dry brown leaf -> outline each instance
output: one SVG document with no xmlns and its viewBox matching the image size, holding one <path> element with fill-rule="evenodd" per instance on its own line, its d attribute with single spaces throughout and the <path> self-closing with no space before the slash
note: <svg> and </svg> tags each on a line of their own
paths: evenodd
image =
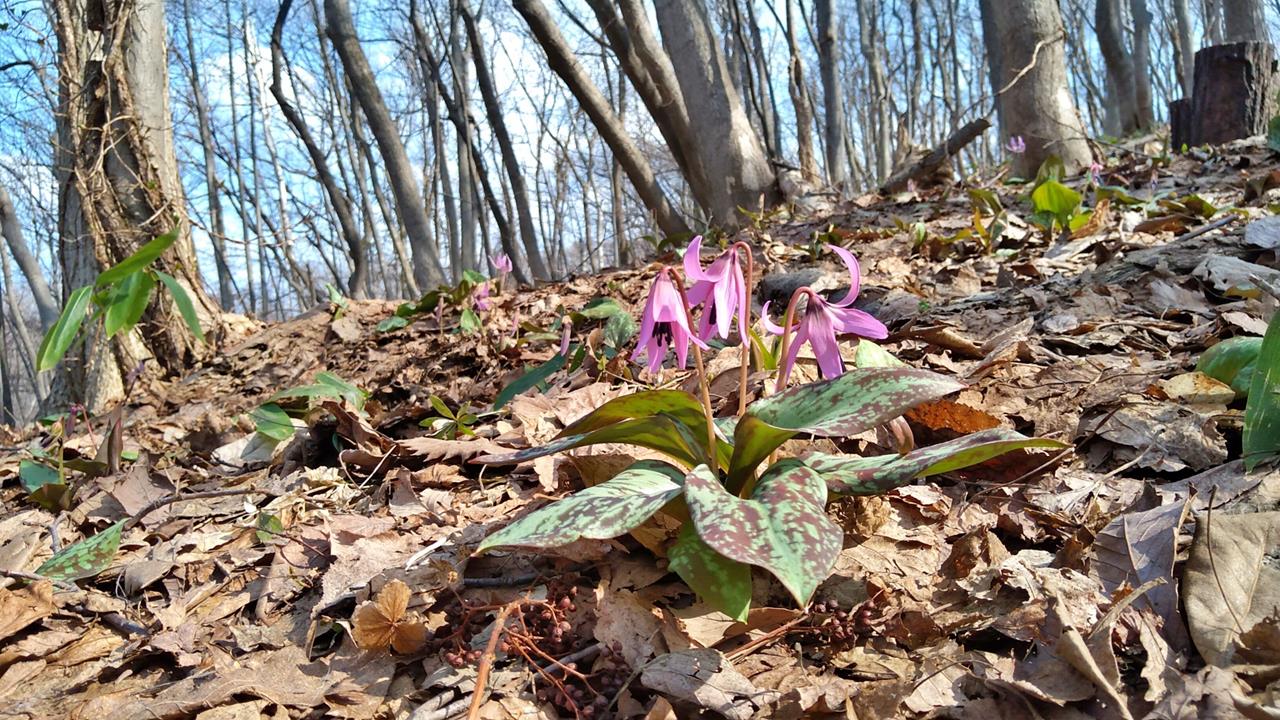
<svg viewBox="0 0 1280 720">
<path fill-rule="evenodd" d="M 0 640 L 11 636 L 25 628 L 29 625 L 51 615 L 57 608 L 54 599 L 52 582 L 40 581 L 27 587 L 14 591 L 0 587 Z"/>
<path fill-rule="evenodd" d="M 411 591 L 405 583 L 397 579 L 385 584 L 374 599 L 364 602 L 352 615 L 352 639 L 364 650 L 385 650 L 389 647 L 399 654 L 411 654 L 420 650 L 427 640 L 427 630 L 423 623 L 415 617 L 407 614 Z"/>
<path fill-rule="evenodd" d="M 1192 640 L 1200 654 L 1210 664 L 1226 667 L 1234 663 L 1239 637 L 1273 614 L 1280 605 L 1280 573 L 1270 558 L 1280 544 L 1280 512 L 1228 515 L 1215 511 L 1210 518 L 1207 513 L 1198 517 L 1195 539 L 1184 572 L 1184 601 Z"/>
<path fill-rule="evenodd" d="M 713 711 L 731 720 L 747 720 L 756 715 L 758 709 L 779 698 L 777 691 L 759 689 L 735 669 L 720 651 L 709 649 L 690 649 L 660 656 L 645 666 L 639 678 L 643 686 L 666 695 Z"/>
</svg>

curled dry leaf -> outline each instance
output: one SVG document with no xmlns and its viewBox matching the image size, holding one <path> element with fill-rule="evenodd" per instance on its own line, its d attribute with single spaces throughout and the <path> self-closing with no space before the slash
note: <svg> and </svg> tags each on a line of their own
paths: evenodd
<svg viewBox="0 0 1280 720">
<path fill-rule="evenodd" d="M 415 617 L 406 615 L 411 592 L 407 585 L 399 580 L 391 580 L 378 593 L 376 599 L 364 602 L 352 615 L 352 637 L 359 647 L 365 650 L 384 650 L 390 647 L 397 653 L 409 654 L 420 650 L 427 641 L 427 628 Z"/>
</svg>

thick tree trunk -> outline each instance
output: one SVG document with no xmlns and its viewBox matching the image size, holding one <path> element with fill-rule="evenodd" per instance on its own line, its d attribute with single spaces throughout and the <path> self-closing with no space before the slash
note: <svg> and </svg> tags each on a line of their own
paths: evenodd
<svg viewBox="0 0 1280 720">
<path fill-rule="evenodd" d="M 1194 90 L 1191 98 L 1179 100 L 1171 104 L 1171 134 L 1173 147 L 1179 148 L 1183 145 L 1219 144 L 1238 139 L 1266 133 L 1268 123 L 1277 111 L 1276 91 L 1279 87 L 1275 51 L 1268 42 L 1244 42 L 1212 46 L 1196 53 Z"/>
<path fill-rule="evenodd" d="M 1125 45 L 1121 0 L 1097 0 L 1095 8 L 1095 22 L 1097 38 L 1105 64 L 1107 80 L 1107 106 L 1103 126 L 1107 133 L 1116 136 L 1125 136 L 1137 130 L 1140 126 L 1137 100 L 1134 58 Z"/>
<path fill-rule="evenodd" d="M 738 227 L 743 221 L 738 208 L 749 209 L 773 205 L 779 198 L 775 177 L 765 157 L 761 141 L 745 114 L 702 0 L 656 0 L 659 27 L 684 98 L 690 121 L 700 139 L 695 148 L 708 177 L 713 179 L 708 195 L 712 222 L 730 228 Z"/>
<path fill-rule="evenodd" d="M 514 0 L 515 9 L 524 17 L 535 37 L 547 53 L 549 66 L 566 84 L 577 99 L 625 171 L 641 199 L 652 213 L 663 232 L 669 234 L 687 232 L 688 228 L 668 199 L 647 159 L 635 144 L 603 96 L 587 74 L 539 0 Z"/>
<path fill-rule="evenodd" d="M 165 233 L 178 231 L 180 240 L 154 264 L 185 285 L 206 324 L 218 317 L 217 305 L 205 292 L 196 263 L 177 166 L 169 108 L 164 9 L 163 0 L 138 0 L 132 3 L 103 2 L 93 7 L 81 0 L 55 0 L 53 18 L 58 39 L 59 83 L 58 141 L 55 150 L 55 176 L 59 185 L 59 232 L 64 294 L 91 283 L 100 271 L 126 257 L 143 244 Z M 168 293 L 160 293 L 147 309 L 135 331 L 107 343 L 94 335 L 67 356 L 59 401 L 70 398 L 95 409 L 122 398 L 124 376 L 148 359 L 151 371 L 181 372 L 207 351 L 187 329 Z"/>
<path fill-rule="evenodd" d="M 10 197 L 5 187 L 0 186 L 0 232 L 3 236 L 13 257 L 26 280 L 37 308 L 42 330 L 47 331 L 60 314 L 59 305 L 55 300 L 52 291 L 36 258 L 26 242 L 21 225 Z M 22 318 L 15 318 L 20 323 Z"/>
<path fill-rule="evenodd" d="M 476 21 L 465 1 L 459 7 L 473 53 L 472 57 L 489 125 L 498 143 L 514 199 L 521 238 L 531 272 L 536 280 L 550 280 L 551 276 L 540 250 L 528 198 L 528 193 L 510 135 L 508 131 L 493 81 L 484 55 Z"/>
<path fill-rule="evenodd" d="M 1263 0 L 1222 0 L 1222 8 L 1224 35 L 1223 40 L 1226 43 L 1252 42 L 1270 42 Z"/>
<path fill-rule="evenodd" d="M 837 72 L 840 62 L 840 46 L 836 41 L 838 23 L 835 13 L 834 0 L 817 0 L 816 9 L 818 32 L 818 51 L 820 74 L 822 80 L 826 166 L 828 181 L 834 186 L 844 182 L 848 176 L 844 136 L 845 131 L 844 104 Z"/>
<path fill-rule="evenodd" d="M 343 192 L 329 167 L 327 158 L 314 139 L 303 117 L 293 105 L 291 99 L 285 95 L 283 88 L 283 73 L 287 62 L 282 45 L 283 28 L 293 0 L 282 0 L 276 17 L 271 36 L 272 76 L 271 92 L 287 122 L 304 145 L 321 186 L 337 220 L 351 266 L 351 271 L 347 284 L 348 292 L 354 297 L 364 297 L 368 271 L 366 242 L 356 224 L 348 196 Z"/>
<path fill-rule="evenodd" d="M 1003 2 L 983 2 L 983 8 L 993 10 L 991 24 L 999 40 L 999 83 L 994 90 L 1000 110 L 1002 137 L 1023 136 L 1027 151 L 1012 158 L 1012 173 L 1024 177 L 1034 177 L 1043 161 L 1053 154 L 1061 158 L 1068 172 L 1075 172 L 1087 166 L 1092 159 L 1085 131 L 1071 95 L 1067 78 L 1064 49 L 1065 33 L 1056 0 L 1007 0 Z"/>
<path fill-rule="evenodd" d="M 1150 73 L 1150 33 L 1152 17 L 1148 9 L 1146 0 L 1129 0 L 1134 28 L 1133 55 L 1135 103 L 1139 130 L 1145 131 L 1152 129 L 1155 125 L 1155 121 Z"/>
<path fill-rule="evenodd" d="M 347 0 L 324 0 L 328 36 L 332 41 L 348 77 L 352 93 L 362 109 L 379 148 L 396 203 L 397 213 L 404 227 L 412 249 L 413 275 L 418 287 L 426 288 L 445 284 L 445 276 L 439 260 L 438 252 L 430 232 L 430 223 L 419 186 L 396 125 L 388 110 L 357 35 Z"/>
</svg>

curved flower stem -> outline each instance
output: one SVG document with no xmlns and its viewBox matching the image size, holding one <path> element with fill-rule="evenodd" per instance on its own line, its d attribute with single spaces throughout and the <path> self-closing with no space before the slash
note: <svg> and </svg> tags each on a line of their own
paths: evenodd
<svg viewBox="0 0 1280 720">
<path fill-rule="evenodd" d="M 784 391 L 791 369 L 786 363 L 786 358 L 789 352 L 792 340 L 793 326 L 796 307 L 800 298 L 806 295 L 812 295 L 813 291 L 806 286 L 797 289 L 793 294 L 789 302 L 784 317 L 782 341 L 780 348 L 778 360 L 779 366 L 779 374 L 775 387 L 775 394 Z"/>
<path fill-rule="evenodd" d="M 717 447 L 715 426 L 704 362 L 702 353 L 697 343 L 691 343 L 695 364 L 699 380 L 699 387 L 704 414 L 707 425 L 708 445 L 707 445 L 709 465 L 713 468 L 717 468 Z M 678 275 L 671 273 L 669 275 L 679 293 L 689 327 L 693 327 L 692 315 L 683 281 Z M 663 273 L 669 273 L 668 269 L 664 268 Z"/>
<path fill-rule="evenodd" d="M 740 250 L 744 253 L 746 268 L 745 276 L 746 306 L 743 311 L 746 318 L 745 326 L 739 327 L 741 338 L 741 364 L 739 382 L 739 393 L 738 416 L 745 414 L 747 402 L 748 379 L 750 370 L 751 348 L 750 328 L 752 327 L 751 318 L 751 300 L 754 278 L 754 262 L 750 246 L 743 242 L 736 242 L 732 248 L 735 253 Z"/>
</svg>

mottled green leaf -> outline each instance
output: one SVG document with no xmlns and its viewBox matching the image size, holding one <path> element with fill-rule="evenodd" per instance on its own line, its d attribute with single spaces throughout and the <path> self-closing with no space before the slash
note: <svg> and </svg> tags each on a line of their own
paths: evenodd
<svg viewBox="0 0 1280 720">
<path fill-rule="evenodd" d="M 36 573 L 51 578 L 71 582 L 86 578 L 94 577 L 110 565 L 118 550 L 126 520 L 120 520 L 101 532 L 63 549 L 51 557 L 36 569 Z"/>
<path fill-rule="evenodd" d="M 183 285 L 170 275 L 155 269 L 154 273 L 166 287 L 178 308 L 180 314 L 188 328 L 196 338 L 203 342 L 207 340 L 201 325 L 193 302 Z"/>
<path fill-rule="evenodd" d="M 1053 440 L 1026 437 L 1012 430 L 997 428 L 977 432 L 946 442 L 918 449 L 904 456 L 897 454 L 864 457 L 813 453 L 803 459 L 804 463 L 821 475 L 830 493 L 850 495 L 875 495 L 907 484 L 919 478 L 940 474 L 971 466 L 1008 452 L 1026 448 L 1065 448 L 1066 444 Z"/>
<path fill-rule="evenodd" d="M 275 393 L 267 401 L 272 402 L 279 400 L 298 397 L 312 399 L 324 398 L 344 400 L 357 409 L 363 409 L 369 393 L 348 382 L 331 372 L 323 371 L 316 375 L 315 382 L 311 384 L 289 389 Z"/>
<path fill-rule="evenodd" d="M 148 266 L 174 244 L 178 238 L 176 230 L 164 234 L 141 246 L 137 251 L 99 275 L 95 282 L 95 287 L 102 288 L 119 281 L 131 274 Z"/>
<path fill-rule="evenodd" d="M 1232 387 L 1238 399 L 1247 396 L 1252 384 L 1252 377 L 1263 342 L 1263 338 L 1259 337 L 1240 336 L 1227 339 L 1212 346 L 1203 352 L 1197 363 L 1196 369 L 1209 376 Z"/>
<path fill-rule="evenodd" d="M 541 385 L 553 374 L 565 366 L 566 356 L 557 353 L 550 359 L 525 373 L 509 384 L 496 396 L 493 406 L 494 411 L 500 409 L 519 395 Z"/>
<path fill-rule="evenodd" d="M 637 324 L 630 314 L 623 313 L 610 317 L 607 321 L 603 332 L 606 345 L 616 350 L 625 346 L 637 332 Z"/>
<path fill-rule="evenodd" d="M 124 277 L 113 290 L 104 312 L 104 331 L 109 337 L 121 332 L 127 332 L 133 328 L 141 318 L 150 300 L 151 294 L 156 284 L 155 280 L 150 274 L 143 272 L 136 272 Z"/>
<path fill-rule="evenodd" d="M 1042 212 L 1053 216 L 1062 227 L 1066 227 L 1080 204 L 1082 199 L 1079 193 L 1055 180 L 1046 180 L 1038 185 L 1032 193 L 1032 199 L 1036 212 Z"/>
<path fill-rule="evenodd" d="M 933 372 L 910 368 L 873 368 L 854 368 L 839 377 L 797 387 L 755 402 L 737 424 L 728 485 L 731 491 L 738 491 L 759 463 L 784 442 L 800 432 L 826 437 L 845 437 L 873 428 L 901 415 L 912 407 L 963 389 L 963 384 Z"/>
<path fill-rule="evenodd" d="M 1243 456 L 1246 468 L 1250 471 L 1266 458 L 1280 451 L 1280 311 L 1271 318 L 1261 348 L 1253 376 L 1246 407 L 1243 436 Z"/>
<path fill-rule="evenodd" d="M 389 332 L 406 327 L 409 324 L 406 318 L 399 315 L 394 315 L 379 322 L 376 328 L 378 332 L 383 333 Z"/>
<path fill-rule="evenodd" d="M 750 609 L 752 590 L 750 566 L 723 556 L 706 544 L 698 535 L 692 523 L 685 523 L 677 540 L 668 550 L 669 570 L 675 572 L 700 596 L 714 608 L 738 620 L 745 620 Z"/>
<path fill-rule="evenodd" d="M 905 363 L 884 349 L 879 345 L 867 339 L 860 339 L 856 348 L 854 362 L 855 366 L 860 368 L 881 367 L 906 367 Z"/>
<path fill-rule="evenodd" d="M 564 435 L 544 445 L 508 454 L 479 456 L 473 462 L 496 465 L 515 464 L 574 448 L 607 443 L 626 443 L 648 448 L 661 452 L 689 466 L 697 464 L 695 453 L 689 446 L 671 418 L 665 415 L 629 419 L 587 432 L 571 435 Z"/>
<path fill-rule="evenodd" d="M 19 478 L 24 489 L 29 493 L 33 493 L 47 485 L 63 484 L 63 478 L 57 469 L 44 464 L 30 460 L 22 460 L 19 465 Z"/>
<path fill-rule="evenodd" d="M 256 408 L 249 413 L 258 433 L 278 443 L 289 439 L 295 434 L 295 427 L 289 415 L 278 405 L 274 403 L 267 403 Z"/>
<path fill-rule="evenodd" d="M 65 354 L 79 332 L 92 296 L 93 288 L 87 285 L 72 292 L 61 314 L 46 334 L 37 353 L 36 361 L 38 372 L 46 371 L 55 367 Z"/>
<path fill-rule="evenodd" d="M 555 547 L 565 545 L 583 538 L 606 539 L 623 535 L 637 527 L 679 494 L 684 474 L 678 469 L 661 461 L 643 460 L 633 464 L 606 482 L 590 487 L 526 515 L 486 538 L 478 548 L 478 552 L 501 546 L 532 547 Z"/>
<path fill-rule="evenodd" d="M 614 299 L 606 297 L 597 297 L 588 302 L 581 310 L 572 314 L 575 321 L 582 320 L 598 320 L 607 319 L 622 314 L 628 314 L 626 310 Z"/>
<path fill-rule="evenodd" d="M 472 308 L 467 308 L 462 311 L 459 318 L 459 329 L 464 334 L 471 334 L 478 333 L 482 328 L 482 322 L 478 314 Z"/>
<path fill-rule="evenodd" d="M 797 460 L 785 459 L 773 465 L 761 476 L 749 500 L 741 499 L 728 492 L 706 465 L 697 467 L 685 477 L 685 499 L 698 534 L 712 549 L 730 559 L 764 568 L 776 576 L 801 605 L 806 604 L 819 584 L 828 577 L 843 543 L 843 532 L 825 513 L 827 489 L 820 475 Z"/>
<path fill-rule="evenodd" d="M 693 426 L 700 426 L 705 433 L 705 421 L 702 407 L 698 400 L 688 393 L 680 390 L 653 390 L 629 394 L 612 399 L 595 410 L 566 427 L 561 435 L 578 434 L 594 430 L 627 419 L 649 417 L 664 413 Z"/>
<path fill-rule="evenodd" d="M 264 512 L 259 512 L 256 523 L 255 534 L 259 542 L 265 544 L 281 534 L 284 530 L 283 524 L 280 518 L 276 515 Z"/>
</svg>

